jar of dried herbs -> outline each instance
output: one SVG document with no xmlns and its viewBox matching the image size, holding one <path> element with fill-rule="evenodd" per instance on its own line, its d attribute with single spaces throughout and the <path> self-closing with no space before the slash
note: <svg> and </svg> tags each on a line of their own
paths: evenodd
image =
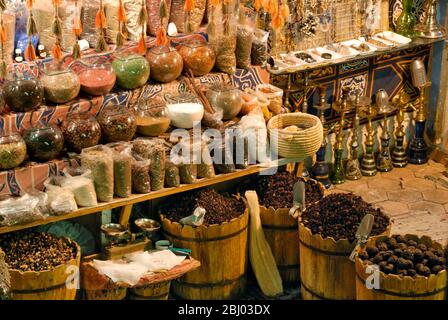
<svg viewBox="0 0 448 320">
<path fill-rule="evenodd" d="M 42 72 L 42 82 L 44 89 L 46 102 L 50 102 L 60 104 L 68 102 L 74 99 L 78 96 L 81 87 L 80 80 L 79 76 L 75 72 L 68 68 L 64 68 L 58 65 L 48 65 Z"/>
<path fill-rule="evenodd" d="M 116 105 L 112 105 L 104 108 L 100 113 L 98 117 L 98 120 L 101 126 L 102 131 L 104 139 L 108 142 L 129 141 L 132 139 L 136 132 L 137 128 L 136 118 L 134 114 L 130 110 L 123 106 Z"/>
<path fill-rule="evenodd" d="M 155 46 L 148 50 L 146 57 L 150 66 L 151 74 L 152 79 L 160 82 L 167 83 L 175 80 L 181 75 L 183 68 L 183 61 L 181 55 L 174 48 L 165 46 Z"/>
<path fill-rule="evenodd" d="M 223 120 L 230 120 L 237 116 L 240 112 L 242 107 L 243 102 L 241 92 L 240 90 L 230 85 L 217 84 L 210 87 L 206 95 L 206 96 L 212 107 L 216 110 L 223 110 Z"/>
<path fill-rule="evenodd" d="M 148 62 L 144 57 L 137 54 L 128 54 L 122 53 L 117 55 L 112 63 L 112 66 L 116 74 L 117 78 L 117 84 L 124 89 L 132 90 L 142 86 L 148 81 L 150 74 L 150 66 Z"/>
<path fill-rule="evenodd" d="M 210 72 L 213 68 L 215 64 L 216 59 L 216 55 L 213 49 L 205 43 L 198 40 L 194 40 L 185 43 L 179 48 L 179 52 L 183 59 L 184 67 L 185 72 L 189 69 L 193 72 L 194 76 L 202 76 Z"/>
<path fill-rule="evenodd" d="M 82 149 L 92 147 L 98 144 L 100 140 L 101 136 L 101 127 L 99 123 L 94 116 L 88 113 L 84 112 L 73 112 L 68 114 L 67 119 L 62 125 L 62 129 L 64 136 L 65 142 L 68 150 L 80 153 Z"/>
<path fill-rule="evenodd" d="M 81 85 L 81 90 L 86 93 L 93 96 L 99 96 L 104 95 L 110 92 L 114 86 L 116 81 L 116 74 L 112 68 L 111 64 L 91 64 L 83 63 L 79 76 Z"/>
<path fill-rule="evenodd" d="M 3 135 L 0 139 L 0 170 L 5 170 L 12 169 L 19 166 L 26 158 L 27 151 L 26 144 L 22 137 L 18 133 L 7 135 Z"/>
<path fill-rule="evenodd" d="M 31 157 L 39 161 L 45 162 L 56 158 L 60 154 L 64 147 L 64 138 L 61 130 L 55 125 L 40 123 L 39 124 L 28 129 L 24 131 L 23 137 L 26 143 L 28 152 Z"/>
<path fill-rule="evenodd" d="M 168 130 L 171 121 L 168 115 L 168 110 L 166 102 L 161 98 L 157 98 L 159 97 L 149 99 L 142 97 L 138 100 L 136 108 L 137 116 L 136 114 L 137 130 L 138 133 L 144 136 L 156 137 L 164 133 Z"/>
<path fill-rule="evenodd" d="M 40 80 L 32 75 L 27 75 L 17 72 L 11 72 L 6 77 L 3 88 L 3 95 L 6 103 L 13 112 L 25 112 L 33 110 L 39 107 L 44 97 L 44 90 Z"/>
</svg>

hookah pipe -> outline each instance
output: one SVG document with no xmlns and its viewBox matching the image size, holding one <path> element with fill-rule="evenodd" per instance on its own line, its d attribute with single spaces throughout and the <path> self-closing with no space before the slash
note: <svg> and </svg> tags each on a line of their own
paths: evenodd
<svg viewBox="0 0 448 320">
<path fill-rule="evenodd" d="M 376 164 L 377 170 L 381 172 L 388 172 L 393 169 L 393 165 L 391 157 L 389 144 L 390 140 L 390 135 L 387 127 L 388 123 L 387 115 L 397 109 L 389 103 L 389 97 L 387 93 L 384 89 L 380 89 L 377 93 L 376 98 L 376 103 L 379 109 L 378 113 L 383 115 L 383 123 L 379 123 L 382 129 L 381 142 L 381 148 L 378 154 Z"/>
<path fill-rule="evenodd" d="M 361 171 L 362 175 L 367 176 L 373 176 L 377 174 L 376 164 L 375 160 L 374 149 L 374 135 L 375 131 L 374 131 L 372 122 L 373 118 L 377 115 L 377 110 L 373 108 L 372 104 L 370 102 L 362 111 L 362 117 L 368 120 L 366 127 L 367 131 L 365 145 L 365 152 L 362 159 L 361 164 Z"/>
<path fill-rule="evenodd" d="M 355 101 L 353 105 L 355 109 L 355 113 L 353 119 L 353 124 L 352 137 L 350 149 L 350 159 L 347 160 L 346 167 L 346 178 L 349 180 L 358 180 L 362 178 L 362 174 L 360 169 L 360 165 L 358 157 L 358 151 L 359 147 L 358 138 L 358 131 L 360 123 L 359 111 L 360 101 L 360 90 L 358 90 Z"/>
</svg>

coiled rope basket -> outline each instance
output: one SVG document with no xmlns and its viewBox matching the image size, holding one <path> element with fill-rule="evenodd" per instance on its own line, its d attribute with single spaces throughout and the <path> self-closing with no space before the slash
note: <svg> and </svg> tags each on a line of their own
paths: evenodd
<svg viewBox="0 0 448 320">
<path fill-rule="evenodd" d="M 270 141 L 274 150 L 277 151 L 279 157 L 304 159 L 316 153 L 321 146 L 323 141 L 323 127 L 319 118 L 309 114 L 299 112 L 295 113 L 281 114 L 273 117 L 268 123 L 267 128 L 271 138 Z M 304 130 L 296 132 L 283 130 L 289 126 L 296 126 Z"/>
</svg>

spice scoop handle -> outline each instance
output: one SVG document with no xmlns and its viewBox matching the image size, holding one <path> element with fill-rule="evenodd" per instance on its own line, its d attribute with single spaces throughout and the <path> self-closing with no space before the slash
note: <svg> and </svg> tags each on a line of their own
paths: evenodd
<svg viewBox="0 0 448 320">
<path fill-rule="evenodd" d="M 356 257 L 358 248 L 360 248 L 364 247 L 369 237 L 373 227 L 374 221 L 374 216 L 370 214 L 366 214 L 362 220 L 358 228 L 355 236 L 357 240 L 357 241 L 356 245 L 349 258 L 350 260 L 354 262 Z"/>
</svg>

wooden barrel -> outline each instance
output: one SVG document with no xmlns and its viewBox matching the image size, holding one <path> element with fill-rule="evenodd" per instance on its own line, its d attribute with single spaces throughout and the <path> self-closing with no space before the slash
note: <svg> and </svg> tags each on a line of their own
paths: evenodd
<svg viewBox="0 0 448 320">
<path fill-rule="evenodd" d="M 114 289 L 96 290 L 85 290 L 87 300 L 124 300 L 127 294 L 127 288 L 119 287 Z"/>
<path fill-rule="evenodd" d="M 356 258 L 356 298 L 359 300 L 445 300 L 447 295 L 446 293 L 447 287 L 447 271 L 443 270 L 436 275 L 432 274 L 428 277 L 420 276 L 412 277 L 408 276 L 402 277 L 395 275 L 379 272 L 379 277 L 372 281 L 369 278 L 369 283 L 380 287 L 369 289 L 366 284 L 369 277 L 375 277 L 371 271 L 367 274 L 367 264 L 363 262 L 360 258 Z M 433 241 L 428 237 L 424 236 L 420 238 L 415 235 L 407 235 L 404 237 L 437 249 L 443 249 L 439 243 Z M 370 239 L 368 244 L 373 245 L 375 240 Z M 387 237 L 380 237 L 381 240 Z"/>
<path fill-rule="evenodd" d="M 173 222 L 161 215 L 163 231 L 166 238 L 172 242 L 175 247 L 192 249 L 191 257 L 201 262 L 201 267 L 172 282 L 173 292 L 176 296 L 185 299 L 210 299 L 214 300 L 236 298 L 244 292 L 246 283 L 247 260 L 248 252 L 247 242 L 248 238 L 248 209 L 244 214 L 237 218 L 219 225 L 202 226 L 198 227 L 184 226 L 177 222 Z"/>
<path fill-rule="evenodd" d="M 299 255 L 299 236 L 297 231 L 298 227 L 298 219 L 295 219 L 289 215 L 289 209 L 277 209 L 260 206 L 260 215 L 263 229 L 266 239 L 270 246 L 281 276 L 284 283 L 299 284 L 300 280 Z"/>
<path fill-rule="evenodd" d="M 345 239 L 336 241 L 332 238 L 322 238 L 320 234 L 313 235 L 310 229 L 299 223 L 300 259 L 301 293 L 304 300 L 321 300 L 325 299 L 340 300 L 352 300 L 356 299 L 355 270 L 355 265 L 349 258 L 355 244 Z M 385 236 L 389 234 L 390 228 L 385 232 Z"/>
<path fill-rule="evenodd" d="M 166 281 L 131 289 L 132 298 L 135 300 L 168 300 L 169 293 L 171 281 L 170 280 Z"/>
<path fill-rule="evenodd" d="M 67 264 L 61 265 L 51 270 L 42 271 L 38 272 L 32 271 L 23 272 L 19 270 L 10 269 L 12 298 L 14 300 L 75 300 L 77 289 L 77 284 L 70 282 L 79 272 L 81 252 L 80 247 L 74 242 L 68 239 L 66 240 L 72 243 L 77 249 L 76 257 L 68 262 Z M 70 285 L 66 286 L 69 281 Z"/>
</svg>

